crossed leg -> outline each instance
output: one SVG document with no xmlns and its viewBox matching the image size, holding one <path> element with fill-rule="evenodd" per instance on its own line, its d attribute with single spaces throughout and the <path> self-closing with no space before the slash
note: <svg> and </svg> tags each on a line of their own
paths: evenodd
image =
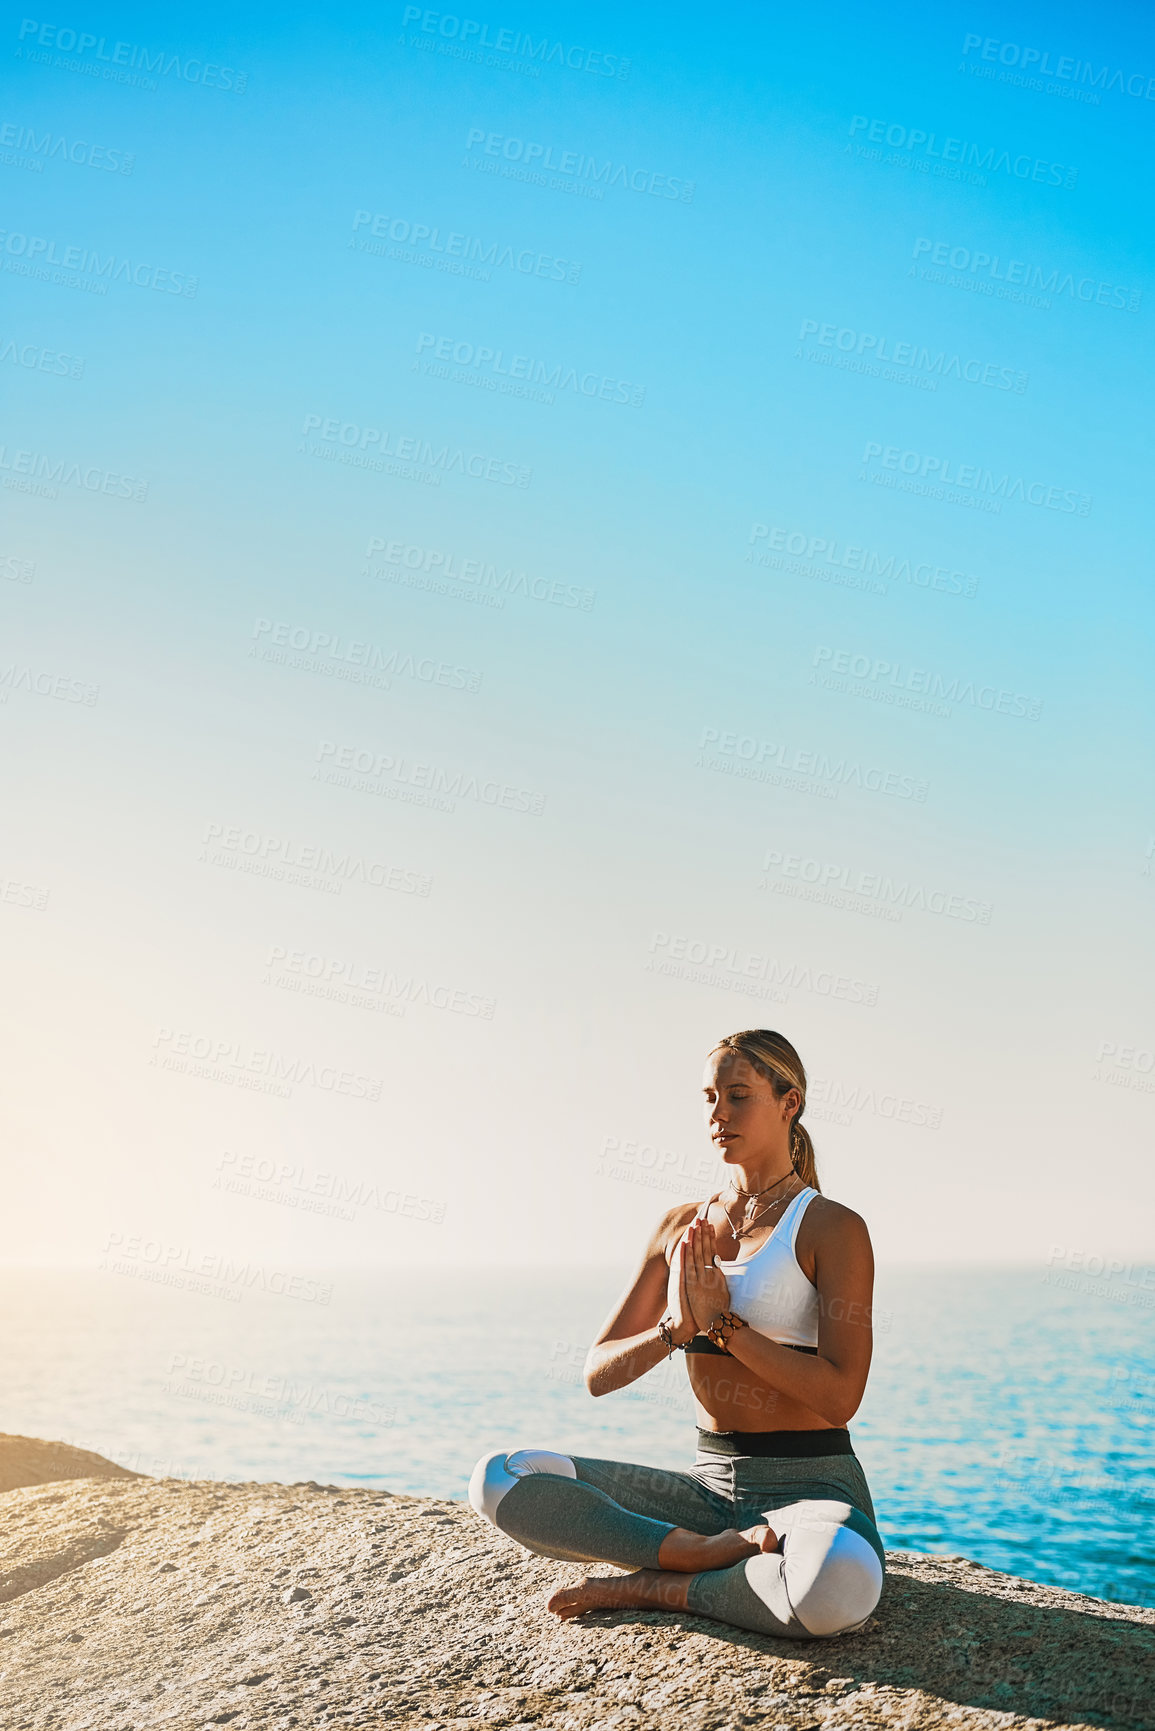
<svg viewBox="0 0 1155 1731">
<path fill-rule="evenodd" d="M 689 1474 L 528 1449 L 482 1458 L 469 1488 L 475 1510 L 532 1552 L 569 1561 L 603 1561 L 636 1571 L 624 1577 L 594 1578 L 554 1593 L 548 1607 L 564 1619 L 592 1609 L 642 1606 L 688 1611 L 763 1633 L 803 1639 L 838 1634 L 862 1625 L 877 1604 L 883 1581 L 883 1549 L 873 1523 L 853 1505 L 835 1500 L 809 1499 L 764 1512 L 762 1519 L 744 1530 L 732 1526 L 733 1506 Z"/>
<path fill-rule="evenodd" d="M 532 1552 L 569 1561 L 604 1561 L 624 1567 L 651 1566 L 686 1574 L 724 1566 L 778 1544 L 777 1536 L 761 1521 L 740 1532 L 732 1525 L 733 1510 L 726 1499 L 706 1489 L 692 1475 L 632 1464 L 564 1456 L 547 1450 L 525 1449 L 506 1455 L 498 1452 L 479 1461 L 470 1485 L 470 1500 L 476 1511 Z"/>
</svg>

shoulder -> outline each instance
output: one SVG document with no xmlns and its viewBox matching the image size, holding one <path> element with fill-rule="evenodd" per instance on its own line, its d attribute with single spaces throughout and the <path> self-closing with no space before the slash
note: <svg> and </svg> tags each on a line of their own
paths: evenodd
<svg viewBox="0 0 1155 1731">
<path fill-rule="evenodd" d="M 818 1192 L 811 1200 L 806 1208 L 800 1231 L 810 1234 L 815 1244 L 869 1247 L 870 1241 L 868 1228 L 863 1217 L 854 1210 Z"/>
<path fill-rule="evenodd" d="M 872 1285 L 874 1264 L 873 1251 L 866 1223 L 855 1210 L 819 1194 L 811 1199 L 802 1220 L 796 1245 L 796 1258 L 806 1277 L 824 1291 L 833 1279 L 840 1287 L 848 1280 L 866 1290 Z"/>
</svg>

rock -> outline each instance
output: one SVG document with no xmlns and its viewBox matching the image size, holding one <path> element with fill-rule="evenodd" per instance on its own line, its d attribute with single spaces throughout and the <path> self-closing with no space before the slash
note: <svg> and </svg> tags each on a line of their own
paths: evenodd
<svg viewBox="0 0 1155 1731">
<path fill-rule="evenodd" d="M 1105 1603 L 952 1559 L 894 1552 L 884 1597 L 864 1631 L 831 1641 L 779 1642 L 692 1617 L 651 1611 L 603 1613 L 561 1625 L 542 1608 L 546 1589 L 582 1571 L 526 1554 L 460 1504 L 341 1488 L 339 1498 L 297 1486 L 161 1481 L 120 1473 L 47 1482 L 39 1475 L 68 1454 L 21 1439 L 33 1477 L 0 1496 L 0 1598 L 6 1599 L 0 1725 L 69 1731 L 174 1731 L 235 1722 L 246 1731 L 306 1731 L 337 1722 L 362 1731 L 529 1731 L 808 1731 L 1138 1731 L 1151 1726 L 1155 1684 L 1155 1610 Z"/>
<path fill-rule="evenodd" d="M 62 1443 L 52 1443 L 0 1432 L 0 1493 L 21 1487 L 86 1477 L 135 1478 L 140 1476 L 94 1453 Z"/>
</svg>

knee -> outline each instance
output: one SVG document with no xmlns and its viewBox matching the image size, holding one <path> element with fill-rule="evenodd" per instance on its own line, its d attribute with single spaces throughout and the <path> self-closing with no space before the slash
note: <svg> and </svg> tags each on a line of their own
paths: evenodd
<svg viewBox="0 0 1155 1731">
<path fill-rule="evenodd" d="M 825 1533 L 810 1531 L 807 1544 L 791 1546 L 787 1540 L 784 1563 L 785 1585 L 795 1617 L 812 1636 L 835 1636 L 860 1627 L 875 1609 L 881 1595 L 884 1569 L 872 1544 L 849 1526 L 830 1522 Z"/>
<path fill-rule="evenodd" d="M 490 1521 L 495 1522 L 496 1509 L 503 1493 L 514 1481 L 506 1470 L 506 1455 L 502 1452 L 494 1452 L 479 1459 L 472 1472 L 468 1490 L 468 1500 L 476 1513 Z"/>
<path fill-rule="evenodd" d="M 520 1479 L 532 1474 L 545 1474 L 576 1479 L 576 1469 L 571 1458 L 551 1451 L 529 1448 L 507 1453 L 499 1451 L 481 1457 L 474 1468 L 469 1487 L 468 1500 L 476 1512 L 496 1526 L 498 1509 L 504 1498 Z"/>
</svg>

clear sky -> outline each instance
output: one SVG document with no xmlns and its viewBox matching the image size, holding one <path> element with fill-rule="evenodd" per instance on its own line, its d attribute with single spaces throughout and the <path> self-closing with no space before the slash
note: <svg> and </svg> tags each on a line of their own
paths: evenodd
<svg viewBox="0 0 1155 1731">
<path fill-rule="evenodd" d="M 1 899 L 9 1173 L 0 1255 L 7 1263 L 90 1264 L 117 1253 L 175 1271 L 245 1256 L 285 1270 L 356 1263 L 628 1263 L 661 1209 L 714 1187 L 697 1095 L 705 1051 L 735 1028 L 776 1026 L 797 1044 L 813 1078 L 807 1113 L 825 1189 L 863 1211 L 886 1261 L 1150 1257 L 1155 1038 L 1150 989 L 1155 856 L 1151 710 L 1150 415 L 1155 32 L 1140 6 L 567 7 L 480 2 L 470 15 L 411 8 L 128 7 L 8 19 L 0 160 L 4 272 L 0 711 L 6 820 Z"/>
</svg>

